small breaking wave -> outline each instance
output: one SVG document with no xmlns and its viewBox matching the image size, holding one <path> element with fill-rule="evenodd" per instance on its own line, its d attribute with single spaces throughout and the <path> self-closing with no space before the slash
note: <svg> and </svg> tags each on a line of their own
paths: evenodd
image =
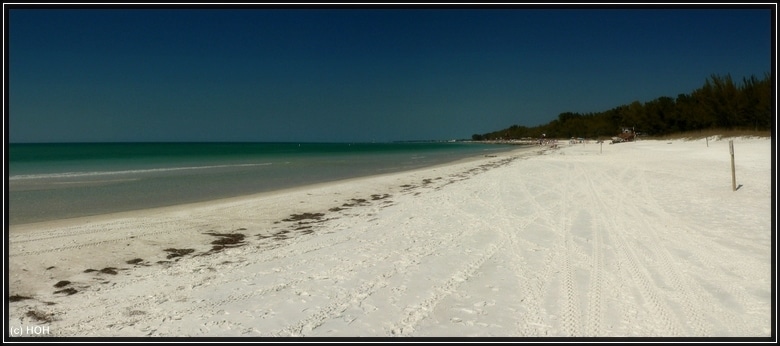
<svg viewBox="0 0 780 346">
<path fill-rule="evenodd" d="M 105 176 L 131 174 L 139 174 L 165 172 L 192 170 L 214 169 L 219 168 L 244 167 L 252 167 L 273 165 L 270 163 L 257 163 L 255 164 L 244 164 L 222 165 L 199 166 L 179 167 L 158 168 L 130 170 L 110 171 L 71 172 L 57 173 L 33 174 L 26 174 L 10 176 L 8 180 L 52 179 L 63 178 L 73 178 L 86 177 Z"/>
</svg>

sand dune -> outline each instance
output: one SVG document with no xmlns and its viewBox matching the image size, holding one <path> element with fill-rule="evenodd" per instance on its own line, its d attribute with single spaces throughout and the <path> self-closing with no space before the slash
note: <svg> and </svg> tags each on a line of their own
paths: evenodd
<svg viewBox="0 0 780 346">
<path fill-rule="evenodd" d="M 9 326 L 27 336 L 27 326 L 45 326 L 46 337 L 462 337 L 772 337 L 773 333 L 772 140 L 735 137 L 737 191 L 732 191 L 728 140 L 649 141 L 615 144 L 564 144 L 556 149 L 537 147 L 420 170 L 318 185 L 280 192 L 184 206 L 12 227 L 9 238 Z"/>
</svg>

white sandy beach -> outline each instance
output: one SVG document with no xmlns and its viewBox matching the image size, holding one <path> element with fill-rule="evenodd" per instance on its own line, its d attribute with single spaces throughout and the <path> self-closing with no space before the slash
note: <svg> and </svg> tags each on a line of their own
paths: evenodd
<svg viewBox="0 0 780 346">
<path fill-rule="evenodd" d="M 563 144 L 557 149 L 540 147 L 413 171 L 330 183 L 281 192 L 190 205 L 11 227 L 8 240 L 9 332 L 13 336 L 88 337 L 702 337 L 773 337 L 773 212 L 772 139 L 734 138 L 738 190 L 733 192 L 728 139 L 711 140 L 642 141 L 617 144 Z M 213 251 L 219 239 L 229 247 Z"/>
</svg>

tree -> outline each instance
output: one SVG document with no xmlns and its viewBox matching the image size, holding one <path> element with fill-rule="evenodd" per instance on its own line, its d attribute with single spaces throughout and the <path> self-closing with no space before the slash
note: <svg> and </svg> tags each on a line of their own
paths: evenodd
<svg viewBox="0 0 780 346">
<path fill-rule="evenodd" d="M 634 101 L 627 105 L 621 105 L 603 112 L 585 115 L 573 112 L 560 113 L 557 118 L 546 124 L 530 128 L 518 125 L 514 125 L 506 129 L 472 137 L 487 140 L 501 137 L 508 138 L 539 137 L 545 132 L 549 138 L 574 137 L 613 136 L 622 127 L 635 127 L 637 131 L 658 135 L 681 131 L 699 130 L 716 127 L 729 128 L 738 127 L 760 129 L 770 129 L 773 124 L 774 86 L 771 73 L 765 73 L 763 80 L 753 76 L 743 79 L 741 86 L 737 86 L 729 75 L 722 77 L 713 75 L 706 79 L 703 86 L 688 94 L 680 94 L 675 98 L 663 96 L 645 103 Z"/>
</svg>

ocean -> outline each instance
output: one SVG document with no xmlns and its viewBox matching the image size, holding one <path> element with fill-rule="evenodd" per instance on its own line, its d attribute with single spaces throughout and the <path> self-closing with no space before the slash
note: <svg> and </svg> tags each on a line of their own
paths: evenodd
<svg viewBox="0 0 780 346">
<path fill-rule="evenodd" d="M 7 222 L 11 225 L 165 206 L 239 196 L 343 179 L 409 170 L 516 148 L 517 146 L 455 142 L 413 142 L 409 143 L 93 143 L 7 144 Z"/>
</svg>

